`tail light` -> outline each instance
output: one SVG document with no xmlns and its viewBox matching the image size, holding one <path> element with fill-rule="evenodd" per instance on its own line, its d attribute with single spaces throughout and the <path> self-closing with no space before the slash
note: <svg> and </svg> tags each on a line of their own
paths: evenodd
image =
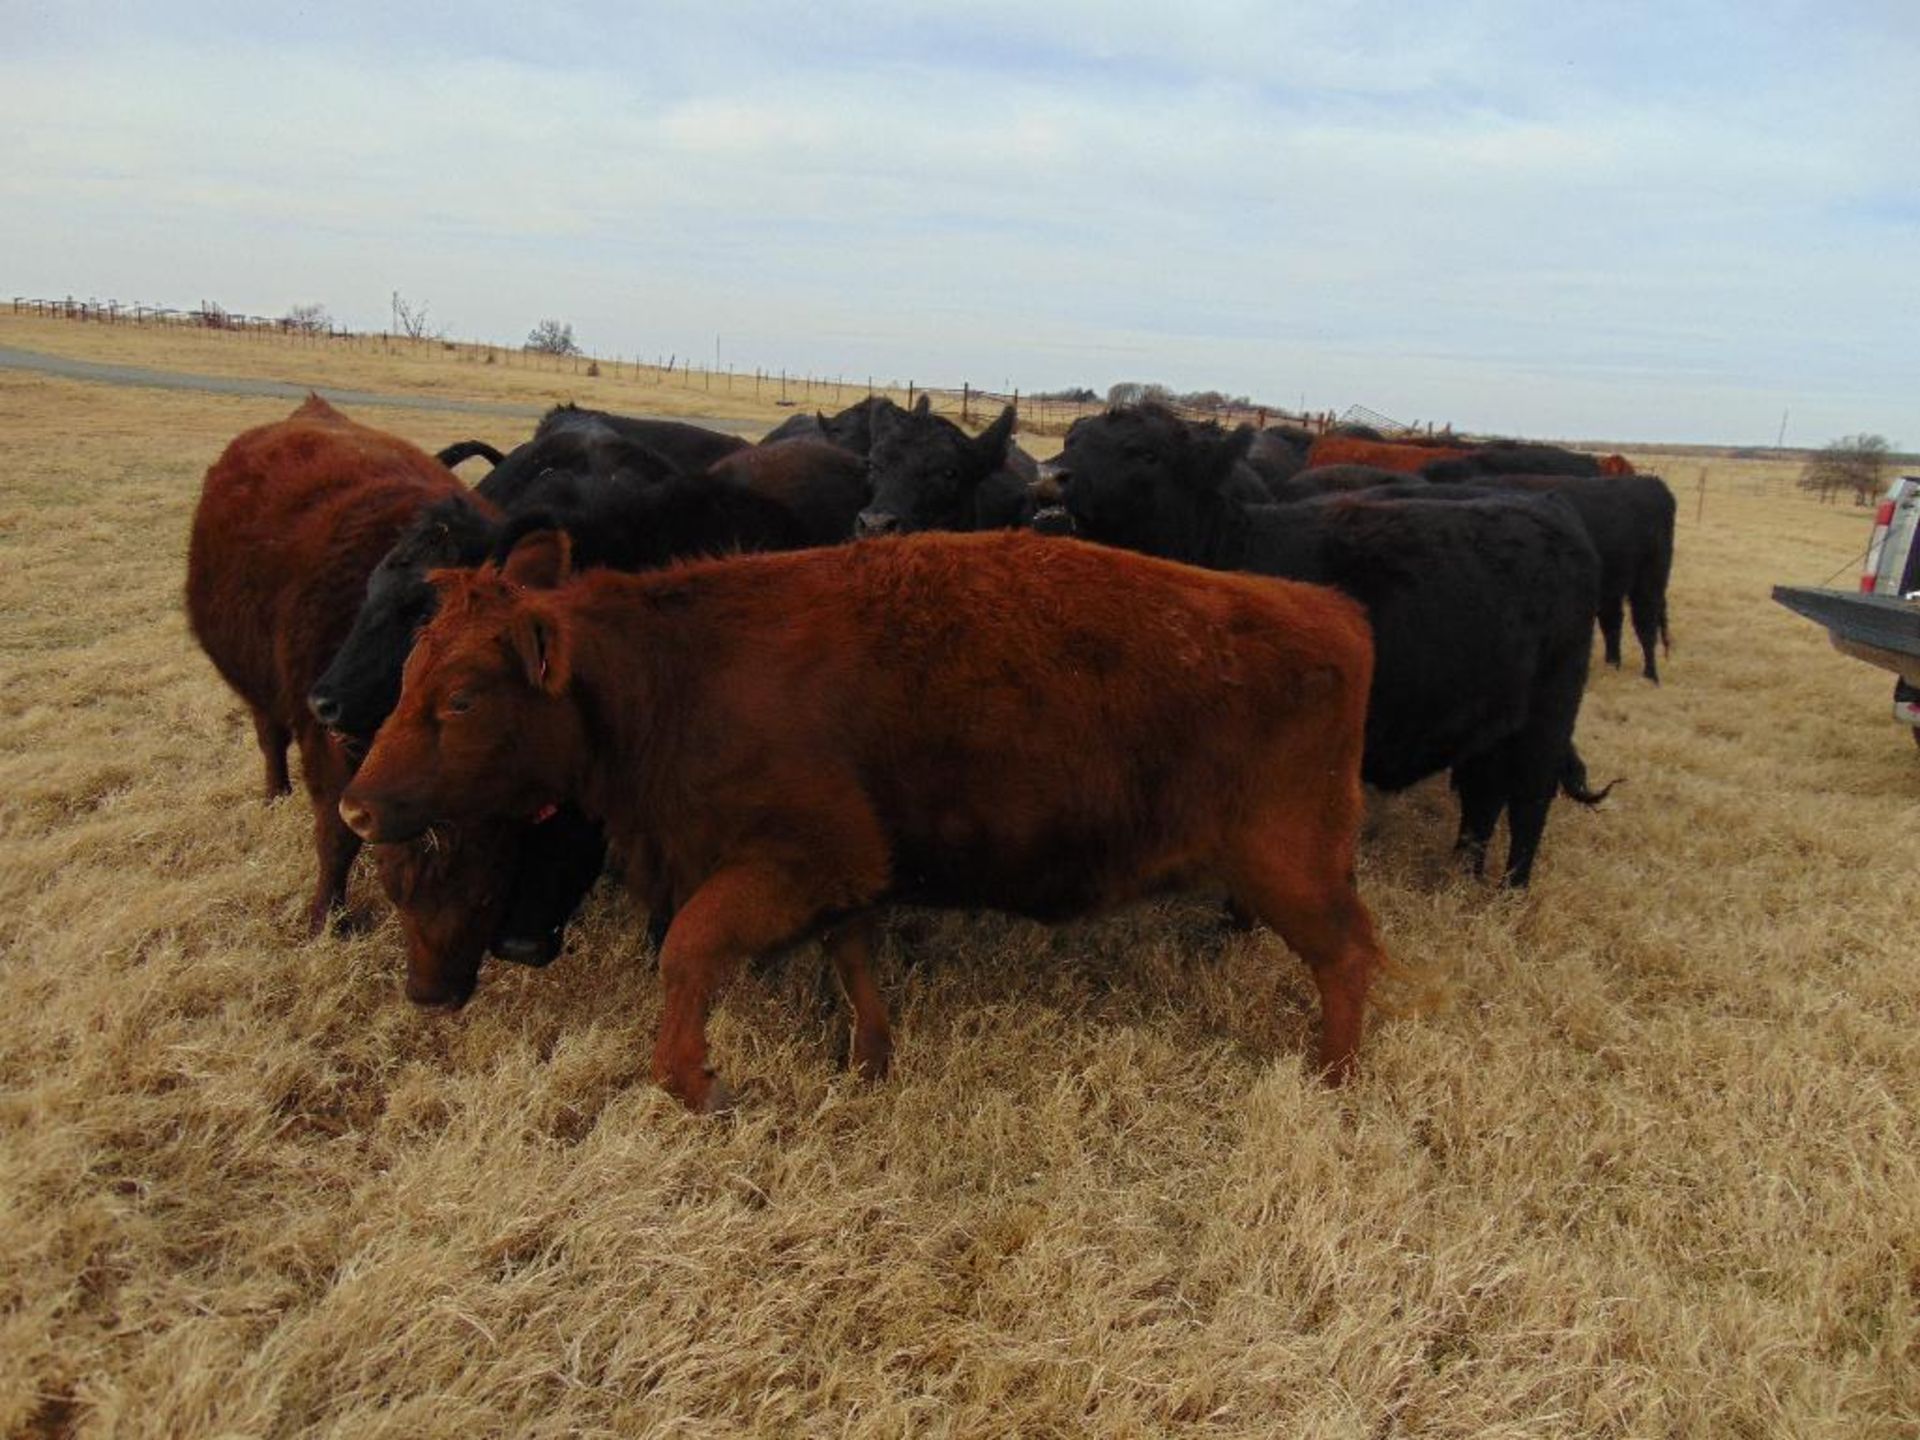
<svg viewBox="0 0 1920 1440">
<path fill-rule="evenodd" d="M 1875 522 L 1859 586 L 1860 593 L 1874 593 L 1885 546 L 1895 511 L 1895 501 L 1891 498 L 1881 500 L 1875 514 Z"/>
</svg>

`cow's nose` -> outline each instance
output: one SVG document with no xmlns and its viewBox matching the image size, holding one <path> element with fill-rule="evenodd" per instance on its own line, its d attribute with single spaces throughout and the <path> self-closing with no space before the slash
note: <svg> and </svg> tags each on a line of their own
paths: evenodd
<svg viewBox="0 0 1920 1440">
<path fill-rule="evenodd" d="M 1070 512 L 1063 506 L 1051 506 L 1039 510 L 1033 517 L 1030 523 L 1032 529 L 1040 534 L 1058 536 L 1071 536 L 1077 534 Z"/>
<path fill-rule="evenodd" d="M 351 831 L 365 840 L 373 841 L 376 825 L 375 816 L 369 807 L 357 800 L 343 796 L 338 807 L 341 818 Z"/>
<path fill-rule="evenodd" d="M 899 517 L 887 512 L 870 510 L 861 512 L 856 518 L 856 534 L 860 537 L 870 537 L 895 533 L 899 527 Z"/>
<path fill-rule="evenodd" d="M 311 711 L 324 727 L 334 728 L 338 726 L 342 713 L 342 707 L 337 698 L 317 690 L 310 693 L 308 703 Z"/>
</svg>

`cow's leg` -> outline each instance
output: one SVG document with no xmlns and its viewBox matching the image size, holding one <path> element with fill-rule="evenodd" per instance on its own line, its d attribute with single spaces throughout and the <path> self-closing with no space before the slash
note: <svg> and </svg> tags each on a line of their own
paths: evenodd
<svg viewBox="0 0 1920 1440">
<path fill-rule="evenodd" d="M 1543 833 L 1554 793 L 1550 788 L 1543 794 L 1531 792 L 1514 796 L 1509 802 L 1509 855 L 1503 882 L 1508 888 L 1523 889 L 1529 885 L 1531 872 Z"/>
<path fill-rule="evenodd" d="M 1618 669 L 1622 662 L 1621 646 L 1624 617 L 1623 597 L 1620 593 L 1603 592 L 1599 600 L 1597 618 L 1603 639 L 1605 663 Z"/>
<path fill-rule="evenodd" d="M 352 763 L 343 751 L 315 727 L 306 727 L 299 736 L 302 776 L 314 811 L 314 837 L 318 871 L 315 889 L 306 914 L 309 935 L 322 934 L 337 913 L 344 919 L 347 879 L 362 842 L 339 815 L 338 801 L 351 775 Z"/>
<path fill-rule="evenodd" d="M 1319 993 L 1322 1015 L 1319 1063 L 1324 1079 L 1335 1086 L 1350 1077 L 1362 1028 L 1368 990 L 1382 959 L 1369 914 L 1357 893 L 1352 870 L 1350 845 L 1335 841 L 1324 848 L 1274 845 L 1270 840 L 1255 852 L 1261 863 L 1243 868 L 1232 882 L 1235 898 L 1275 931 L 1307 962 Z"/>
<path fill-rule="evenodd" d="M 1462 763 L 1453 772 L 1454 787 L 1459 795 L 1461 815 L 1455 851 L 1463 867 L 1476 878 L 1484 874 L 1486 854 L 1500 816 L 1508 801 L 1507 772 L 1503 758 L 1497 751 Z"/>
<path fill-rule="evenodd" d="M 1659 679 L 1656 658 L 1656 649 L 1659 639 L 1659 614 L 1657 602 L 1639 594 L 1631 596 L 1632 627 L 1643 654 L 1643 677 L 1658 685 Z"/>
<path fill-rule="evenodd" d="M 250 706 L 257 743 L 265 763 L 265 793 L 268 800 L 289 794 L 292 790 L 286 752 L 292 738 L 289 729 L 261 708 Z"/>
<path fill-rule="evenodd" d="M 821 908 L 818 900 L 785 867 L 751 862 L 723 870 L 699 886 L 672 919 L 658 960 L 665 1002 L 653 1061 L 654 1079 L 696 1112 L 710 1113 L 730 1107 L 731 1094 L 709 1067 L 705 1028 L 712 1005 L 742 960 L 790 941 L 807 927 Z"/>
<path fill-rule="evenodd" d="M 861 912 L 837 921 L 822 939 L 852 1011 L 853 1025 L 849 1067 L 867 1080 L 885 1079 L 891 1063 L 892 1037 L 885 1003 L 871 970 L 874 928 L 871 912 Z"/>
</svg>

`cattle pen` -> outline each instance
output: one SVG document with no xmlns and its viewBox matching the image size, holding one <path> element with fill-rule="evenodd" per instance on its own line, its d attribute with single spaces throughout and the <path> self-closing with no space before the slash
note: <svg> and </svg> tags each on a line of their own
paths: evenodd
<svg viewBox="0 0 1920 1440">
<path fill-rule="evenodd" d="M 399 939 L 364 868 L 353 887 L 372 924 L 349 937 L 302 938 L 312 834 L 302 801 L 263 802 L 252 727 L 190 639 L 180 605 L 188 522 L 205 468 L 238 431 L 286 415 L 287 400 L 98 384 L 0 369 L 0 428 L 14 461 L 0 507 L 0 645 L 13 662 L 0 712 L 0 949 L 11 1005 L 0 1056 L 0 1434 L 376 1434 L 1910 1436 L 1920 1429 L 1920 994 L 1911 918 L 1920 762 L 1885 726 L 1885 685 L 1765 598 L 1774 582 L 1816 582 L 1859 556 L 1861 515 L 1794 491 L 1793 460 L 1629 451 L 1638 468 L 1713 489 L 1702 519 L 1682 504 L 1671 593 L 1674 647 L 1659 687 L 1595 664 L 1577 735 L 1597 778 L 1628 777 L 1603 808 L 1560 815 L 1526 897 L 1462 881 L 1446 859 L 1453 813 L 1444 778 L 1368 803 L 1358 884 L 1399 964 L 1347 1090 L 1330 1095 L 1303 1065 L 1316 1021 L 1311 981 L 1273 935 L 1224 931 L 1208 898 L 1170 900 L 1060 930 L 987 916 L 905 911 L 888 920 L 877 964 L 900 1040 L 890 1079 L 866 1086 L 841 1071 L 811 947 L 742 973 L 712 1020 L 741 1104 L 722 1122 L 693 1119 L 646 1078 L 660 998 L 634 898 L 603 885 L 567 954 L 545 971 L 492 965 L 460 1014 L 418 1012 L 400 997 Z M 444 351 L 341 350 L 100 324 L 73 353 L 204 373 L 263 374 L 418 398 L 369 418 L 430 450 L 470 436 L 511 443 L 530 422 L 434 408 L 438 398 L 528 406 L 667 394 L 632 377 L 509 368 Z M 775 407 L 698 391 L 676 411 L 770 425 Z M 0 344 L 52 347 L 54 320 L 0 316 Z"/>
</svg>

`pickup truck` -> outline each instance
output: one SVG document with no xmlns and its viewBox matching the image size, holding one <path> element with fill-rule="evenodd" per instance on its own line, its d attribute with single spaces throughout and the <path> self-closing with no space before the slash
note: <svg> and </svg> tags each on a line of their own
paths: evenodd
<svg viewBox="0 0 1920 1440">
<path fill-rule="evenodd" d="M 1827 628 L 1833 646 L 1845 654 L 1896 673 L 1893 718 L 1911 728 L 1916 744 L 1920 746 L 1920 542 L 1920 477 L 1905 476 L 1895 480 L 1879 504 L 1857 591 L 1781 586 L 1772 589 L 1775 601 Z"/>
</svg>

